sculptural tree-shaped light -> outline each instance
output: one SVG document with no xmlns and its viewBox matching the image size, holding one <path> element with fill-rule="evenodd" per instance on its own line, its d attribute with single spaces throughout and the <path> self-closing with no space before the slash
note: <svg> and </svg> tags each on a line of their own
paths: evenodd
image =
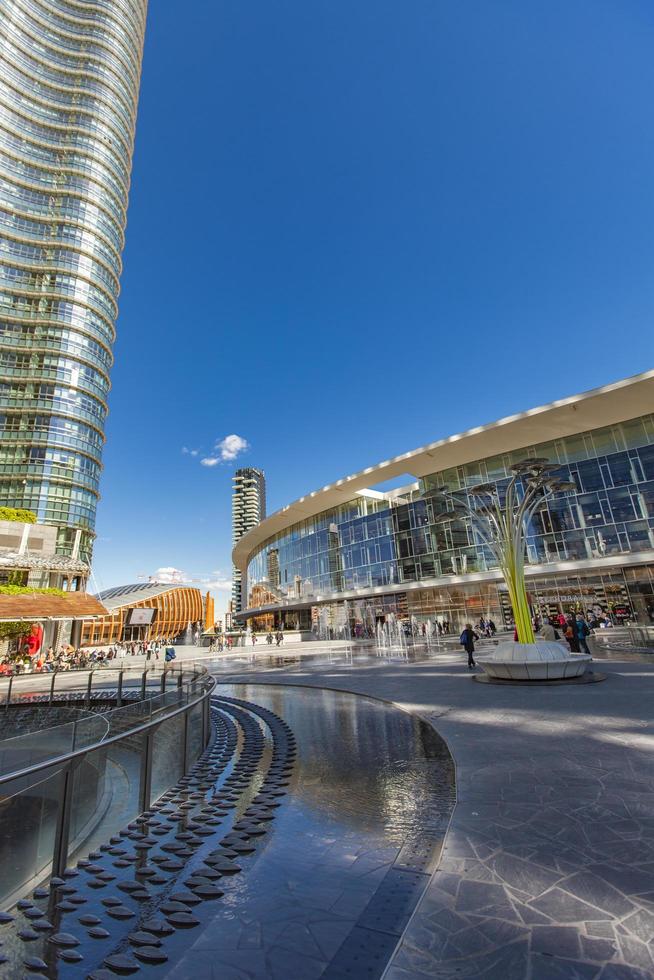
<svg viewBox="0 0 654 980">
<path fill-rule="evenodd" d="M 442 502 L 444 508 L 434 514 L 434 519 L 440 522 L 462 517 L 470 518 L 483 543 L 489 548 L 497 560 L 506 583 L 513 611 L 519 643 L 533 644 L 535 639 L 525 585 L 525 557 L 526 551 L 525 528 L 532 517 L 554 493 L 575 489 L 577 484 L 552 475 L 560 467 L 544 458 L 523 459 L 511 467 L 513 475 L 507 486 L 502 501 L 497 484 L 487 483 L 455 490 L 444 488 L 428 491 L 425 496 Z"/>
</svg>

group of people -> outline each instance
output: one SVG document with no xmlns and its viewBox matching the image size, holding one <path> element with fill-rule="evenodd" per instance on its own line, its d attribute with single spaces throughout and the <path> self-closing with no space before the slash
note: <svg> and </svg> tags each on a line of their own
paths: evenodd
<svg viewBox="0 0 654 980">
<path fill-rule="evenodd" d="M 230 652 L 233 648 L 246 645 L 246 640 L 248 636 L 253 648 L 259 640 L 259 636 L 253 629 L 246 634 L 242 631 L 236 636 L 229 635 L 225 636 L 220 633 L 211 639 L 208 648 L 210 653 L 221 652 L 225 651 Z M 271 629 L 265 636 L 266 643 L 271 646 L 274 642 L 278 647 L 282 644 L 284 637 L 284 633 L 280 630 L 273 632 Z"/>
<path fill-rule="evenodd" d="M 571 653 L 584 653 L 590 655 L 587 639 L 592 629 L 583 614 L 579 613 L 575 616 L 557 617 L 556 625 L 549 617 L 544 617 L 542 623 L 534 624 L 540 637 L 549 641 L 557 641 L 563 637 L 567 642 Z"/>
<path fill-rule="evenodd" d="M 209 647 L 209 652 L 223 652 L 224 648 L 230 652 L 234 645 L 238 645 L 242 640 L 242 635 L 240 635 L 235 639 L 231 636 L 225 637 L 221 632 L 210 640 Z"/>
<path fill-rule="evenodd" d="M 432 623 L 426 623 L 423 621 L 419 626 L 417 623 L 407 624 L 409 628 L 404 630 L 409 634 L 419 638 L 420 634 L 424 638 L 430 636 L 442 636 L 450 633 L 450 624 L 448 620 L 440 621 L 436 620 Z"/>
<path fill-rule="evenodd" d="M 125 659 L 126 657 L 145 656 L 148 662 L 152 659 L 159 660 L 160 655 L 175 642 L 172 639 L 149 641 L 140 640 L 122 641 L 118 641 L 111 645 L 107 653 L 108 660 L 117 659 Z"/>
<path fill-rule="evenodd" d="M 482 616 L 479 621 L 478 628 L 479 635 L 488 638 L 490 638 L 496 634 L 497 630 L 496 626 L 493 620 Z"/>
<path fill-rule="evenodd" d="M 28 673 L 49 673 L 55 671 L 60 671 L 85 668 L 95 663 L 102 664 L 108 657 L 107 651 L 85 650 L 66 645 L 57 650 L 51 646 L 45 651 L 41 651 L 33 657 L 20 655 L 12 657 L 6 656 L 0 660 L 0 676 L 5 676 Z"/>
<path fill-rule="evenodd" d="M 450 634 L 450 621 L 418 622 L 406 620 L 401 620 L 399 624 L 404 636 L 418 638 L 436 637 Z M 352 628 L 352 634 L 355 639 L 375 639 L 377 634 L 373 627 L 357 621 Z M 335 639 L 332 628 L 328 639 Z M 384 625 L 381 621 L 377 628 Z"/>
<path fill-rule="evenodd" d="M 269 630 L 266 635 L 265 639 L 267 644 L 272 646 L 273 642 L 279 647 L 283 641 L 284 635 L 280 629 L 273 633 L 273 631 Z M 256 632 L 253 629 L 250 633 L 250 640 L 253 647 L 255 646 L 259 638 Z"/>
<path fill-rule="evenodd" d="M 122 660 L 128 657 L 144 656 L 148 662 L 153 659 L 158 661 L 162 655 L 166 660 L 175 659 L 173 647 L 174 639 L 168 639 L 148 641 L 142 640 L 116 641 L 106 650 L 92 651 L 91 655 L 96 654 L 95 659 L 110 661 L 117 659 Z"/>
<path fill-rule="evenodd" d="M 541 619 L 537 615 L 533 620 L 534 631 L 540 639 L 556 642 L 567 642 L 571 653 L 582 653 L 590 655 L 588 638 L 594 630 L 614 626 L 610 618 L 592 611 L 586 616 L 581 612 L 574 614 L 558 614 L 554 617 L 545 616 Z M 493 637 L 497 630 L 492 620 L 481 617 L 475 628 L 468 622 L 462 632 L 459 641 L 467 654 L 469 670 L 476 666 L 474 658 L 475 642 L 484 637 Z M 518 640 L 517 628 L 514 633 L 514 641 Z"/>
<path fill-rule="evenodd" d="M 275 632 L 269 630 L 266 635 L 265 640 L 268 645 L 272 645 L 273 641 L 278 648 L 283 641 L 284 635 L 282 631 L 278 630 Z M 259 639 L 255 631 L 251 631 L 251 641 L 253 648 Z"/>
<path fill-rule="evenodd" d="M 25 673 L 45 673 L 101 666 L 116 660 L 122 660 L 128 657 L 145 656 L 146 661 L 159 660 L 161 655 L 167 662 L 175 658 L 171 640 L 157 640 L 152 642 L 138 641 L 115 642 L 107 648 L 75 648 L 71 644 L 63 645 L 57 650 L 52 646 L 31 656 L 21 654 L 11 657 L 7 655 L 0 659 L 0 677 Z"/>
</svg>

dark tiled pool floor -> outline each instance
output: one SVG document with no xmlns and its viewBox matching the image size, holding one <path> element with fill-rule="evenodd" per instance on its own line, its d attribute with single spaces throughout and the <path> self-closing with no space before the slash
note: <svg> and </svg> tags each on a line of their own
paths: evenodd
<svg viewBox="0 0 654 980">
<path fill-rule="evenodd" d="M 226 689 L 237 696 L 269 708 L 285 720 L 297 736 L 298 755 L 290 791 L 265 847 L 258 850 L 245 875 L 226 884 L 224 898 L 213 908 L 210 920 L 168 975 L 177 980 L 195 975 L 240 980 L 259 978 L 303 978 L 379 977 L 424 889 L 438 855 L 453 803 L 453 770 L 448 751 L 432 729 L 407 714 L 381 702 L 332 692 L 246 685 Z"/>
</svg>

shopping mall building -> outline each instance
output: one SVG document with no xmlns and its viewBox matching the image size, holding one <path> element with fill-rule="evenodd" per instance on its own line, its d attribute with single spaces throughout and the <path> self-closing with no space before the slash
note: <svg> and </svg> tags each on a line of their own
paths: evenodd
<svg viewBox="0 0 654 980">
<path fill-rule="evenodd" d="M 554 495 L 527 527 L 527 586 L 533 614 L 587 610 L 599 605 L 616 623 L 630 621 L 645 625 L 654 622 L 654 370 L 643 374 L 446 438 L 341 479 L 280 509 L 242 537 L 233 549 L 233 558 L 246 584 L 247 606 L 242 615 L 254 629 L 285 628 L 326 636 L 363 635 L 393 617 L 405 623 L 442 622 L 454 630 L 485 615 L 507 629 L 512 625 L 511 607 L 495 561 L 466 518 L 436 523 L 429 491 L 437 487 L 466 488 L 484 482 L 509 482 L 512 465 L 526 457 L 545 457 L 558 466 L 557 474 L 577 485 L 575 490 Z M 374 488 L 407 475 L 400 488 L 385 492 Z"/>
</svg>

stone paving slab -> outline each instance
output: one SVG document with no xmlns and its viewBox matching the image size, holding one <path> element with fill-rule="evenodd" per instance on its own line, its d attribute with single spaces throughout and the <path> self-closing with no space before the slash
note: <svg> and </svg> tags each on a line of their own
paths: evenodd
<svg viewBox="0 0 654 980">
<path fill-rule="evenodd" d="M 457 803 L 438 867 L 386 973 L 386 980 L 481 977 L 494 980 L 653 980 L 654 970 L 654 665 L 602 661 L 609 679 L 603 684 L 532 689 L 474 684 L 459 658 L 428 662 L 339 667 L 321 666 L 272 674 L 247 672 L 229 680 L 321 686 L 389 699 L 427 718 L 447 741 L 457 766 Z"/>
</svg>

